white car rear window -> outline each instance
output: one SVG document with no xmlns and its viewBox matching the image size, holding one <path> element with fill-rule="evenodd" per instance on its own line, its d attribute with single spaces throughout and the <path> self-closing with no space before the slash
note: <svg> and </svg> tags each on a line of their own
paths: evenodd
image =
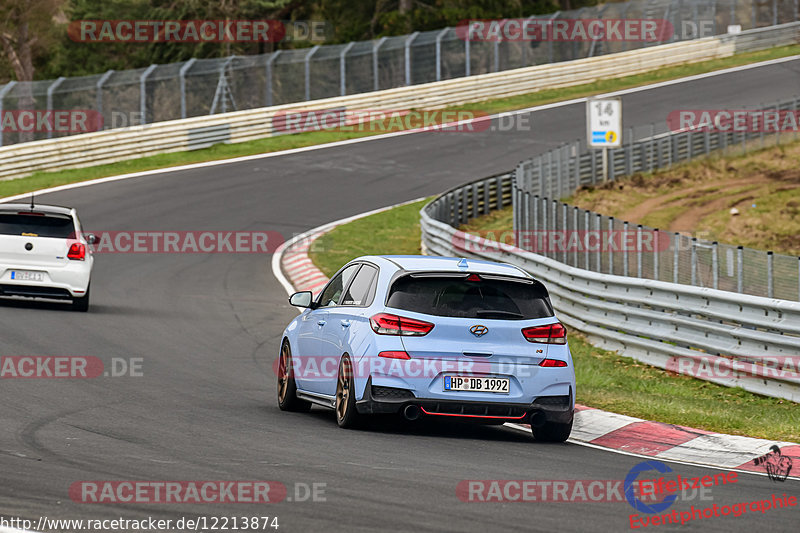
<svg viewBox="0 0 800 533">
<path fill-rule="evenodd" d="M 62 238 L 64 239 L 75 238 L 75 230 L 72 218 L 67 216 L 53 215 L 0 213 L 0 235 L 20 235 L 36 237 Z"/>
</svg>

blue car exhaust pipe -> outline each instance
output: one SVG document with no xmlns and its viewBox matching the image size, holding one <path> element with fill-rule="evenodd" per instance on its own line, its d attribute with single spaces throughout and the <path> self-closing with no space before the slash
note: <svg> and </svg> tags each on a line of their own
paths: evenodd
<svg viewBox="0 0 800 533">
<path fill-rule="evenodd" d="M 546 415 L 541 411 L 536 411 L 531 414 L 529 418 L 529 422 L 532 427 L 538 428 L 544 426 L 546 422 Z"/>
<path fill-rule="evenodd" d="M 418 406 L 414 405 L 407 405 L 403 411 L 403 415 L 406 420 L 412 421 L 417 420 L 420 416 L 420 410 Z"/>
</svg>

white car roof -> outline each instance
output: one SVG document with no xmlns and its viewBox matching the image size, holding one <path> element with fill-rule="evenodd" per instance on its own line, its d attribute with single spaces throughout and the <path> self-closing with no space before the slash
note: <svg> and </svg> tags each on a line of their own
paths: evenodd
<svg viewBox="0 0 800 533">
<path fill-rule="evenodd" d="M 0 203 L 0 213 L 14 213 L 29 212 L 49 214 L 69 215 L 71 216 L 73 209 L 68 207 L 39 204 L 35 204 L 32 210 L 29 203 Z"/>
</svg>

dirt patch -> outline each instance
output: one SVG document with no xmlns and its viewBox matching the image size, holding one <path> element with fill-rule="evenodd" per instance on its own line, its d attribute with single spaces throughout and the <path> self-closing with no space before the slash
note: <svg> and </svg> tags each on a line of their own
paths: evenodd
<svg viewBox="0 0 800 533">
<path fill-rule="evenodd" d="M 800 253 L 800 142 L 726 159 L 711 159 L 683 165 L 649 175 L 638 174 L 618 182 L 579 191 L 569 200 L 575 205 L 631 222 L 678 232 L 703 233 L 704 237 L 728 243 L 792 254 Z M 735 206 L 739 215 L 733 215 L 729 212 Z"/>
</svg>

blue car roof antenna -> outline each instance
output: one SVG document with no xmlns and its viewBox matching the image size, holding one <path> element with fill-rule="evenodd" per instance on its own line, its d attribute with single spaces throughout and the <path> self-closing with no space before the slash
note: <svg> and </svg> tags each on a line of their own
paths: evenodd
<svg viewBox="0 0 800 533">
<path fill-rule="evenodd" d="M 463 268 L 465 269 L 469 267 L 466 258 L 461 258 L 457 264 L 458 268 Z"/>
</svg>

